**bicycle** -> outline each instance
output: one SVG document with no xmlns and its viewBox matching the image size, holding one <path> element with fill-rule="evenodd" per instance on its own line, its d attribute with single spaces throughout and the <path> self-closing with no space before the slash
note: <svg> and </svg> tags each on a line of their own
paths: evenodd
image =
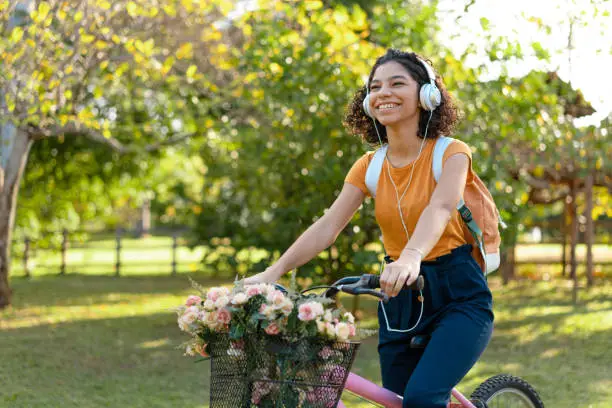
<svg viewBox="0 0 612 408">
<path fill-rule="evenodd" d="M 505 374 L 493 376 L 482 383 L 471 395 L 469 399 L 456 389 L 452 390 L 451 394 L 458 401 L 459 405 L 449 401 L 448 407 L 479 408 L 484 407 L 492 408 L 510 406 L 516 406 L 515 402 L 523 404 L 518 407 L 535 408 L 543 407 L 543 403 L 534 388 L 525 381 L 517 377 Z M 344 389 L 363 398 L 390 408 L 402 408 L 402 397 L 371 382 L 353 373 L 349 373 Z M 329 287 L 325 295 L 334 296 L 340 291 L 353 295 L 365 294 L 375 296 L 384 302 L 388 301 L 388 296 L 384 293 L 376 290 L 380 285 L 378 275 L 366 275 L 358 277 L 346 277 L 339 280 Z M 410 347 L 415 348 L 425 348 L 429 340 L 429 336 L 420 336 L 412 337 Z M 420 276 L 410 289 L 414 290 L 422 290 L 424 286 L 424 279 Z M 338 408 L 344 408 L 344 404 L 340 402 Z M 505 406 L 503 402 L 511 403 Z"/>
<path fill-rule="evenodd" d="M 519 408 L 544 408 L 543 403 L 534 388 L 521 378 L 507 374 L 501 374 L 492 377 L 480 384 L 468 398 L 456 389 L 452 390 L 451 394 L 456 402 L 449 401 L 447 408 L 502 408 L 506 407 Z M 342 391 L 347 391 L 366 401 L 389 408 L 402 408 L 402 396 L 384 388 L 352 372 L 347 372 L 342 375 L 337 395 L 333 399 L 332 405 L 327 402 L 323 406 L 331 406 L 338 408 L 347 408 L 340 398 Z M 324 297 L 334 298 L 340 291 L 351 295 L 371 295 L 385 302 L 389 300 L 388 295 L 376 289 L 380 287 L 379 275 L 364 274 L 360 276 L 352 276 L 343 278 L 331 285 L 316 286 L 303 290 L 302 294 L 315 290 L 325 289 Z M 429 340 L 429 335 L 418 335 L 413 337 L 410 344 L 411 348 L 425 348 Z M 350 369 L 359 343 L 352 342 L 352 347 L 349 351 L 346 365 Z M 409 289 L 414 290 L 422 290 L 424 286 L 424 278 L 420 276 Z M 277 289 L 287 292 L 283 286 L 276 284 Z M 287 346 L 295 350 L 301 345 L 294 345 Z M 213 399 L 211 391 L 211 408 Z M 215 361 L 213 357 L 213 370 Z"/>
</svg>

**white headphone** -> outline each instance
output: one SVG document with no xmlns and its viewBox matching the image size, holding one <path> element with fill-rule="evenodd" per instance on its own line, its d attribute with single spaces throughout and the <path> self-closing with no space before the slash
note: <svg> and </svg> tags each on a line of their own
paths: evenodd
<svg viewBox="0 0 612 408">
<path fill-rule="evenodd" d="M 430 82 L 422 85 L 419 94 L 420 104 L 423 109 L 430 112 L 436 109 L 441 103 L 441 94 L 435 83 L 435 73 L 429 64 L 425 61 L 417 57 L 417 58 L 424 67 L 428 75 Z M 367 116 L 374 118 L 374 116 L 370 110 L 370 104 L 369 83 L 366 87 L 367 94 L 363 102 L 363 109 Z"/>
</svg>

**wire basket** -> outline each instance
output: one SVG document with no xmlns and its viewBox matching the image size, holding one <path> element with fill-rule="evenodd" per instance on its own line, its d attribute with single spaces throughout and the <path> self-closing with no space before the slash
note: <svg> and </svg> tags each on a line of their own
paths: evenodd
<svg viewBox="0 0 612 408">
<path fill-rule="evenodd" d="M 245 340 L 233 341 L 227 335 L 220 336 L 208 345 L 211 358 L 211 375 L 210 408 L 298 408 L 336 408 L 347 377 L 355 357 L 359 342 L 334 342 L 315 339 L 291 343 L 272 336 L 251 336 Z"/>
</svg>

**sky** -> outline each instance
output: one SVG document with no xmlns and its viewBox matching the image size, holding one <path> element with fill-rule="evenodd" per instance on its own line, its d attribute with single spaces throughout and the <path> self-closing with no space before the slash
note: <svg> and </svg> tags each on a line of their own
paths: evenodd
<svg viewBox="0 0 612 408">
<path fill-rule="evenodd" d="M 576 120 L 578 126 L 597 124 L 612 111 L 612 34 L 608 28 L 612 23 L 612 1 L 603 1 L 597 7 L 600 12 L 607 10 L 611 15 L 594 17 L 590 0 L 477 0 L 459 22 L 455 21 L 456 16 L 463 13 L 464 1 L 448 0 L 440 0 L 440 16 L 443 28 L 440 40 L 449 45 L 458 55 L 471 43 L 480 43 L 483 33 L 480 22 L 481 17 L 488 18 L 492 34 L 506 36 L 520 42 L 523 51 L 531 49 L 530 42 L 539 41 L 545 49 L 551 51 L 550 63 L 539 61 L 534 57 L 520 63 L 508 64 L 509 75 L 520 77 L 533 69 L 556 70 L 562 79 L 581 91 L 597 112 L 589 117 Z M 573 31 L 574 41 L 570 66 L 568 55 L 569 15 L 577 16 L 583 21 L 588 21 L 588 25 L 576 24 Z M 536 23 L 530 23 L 521 14 L 542 19 L 543 23 L 552 26 L 550 35 L 542 30 L 538 30 Z M 476 65 L 483 62 L 482 56 L 475 55 L 471 62 Z M 500 70 L 491 65 L 490 70 L 492 77 Z M 580 15 L 580 11 L 586 11 L 585 15 Z"/>
</svg>

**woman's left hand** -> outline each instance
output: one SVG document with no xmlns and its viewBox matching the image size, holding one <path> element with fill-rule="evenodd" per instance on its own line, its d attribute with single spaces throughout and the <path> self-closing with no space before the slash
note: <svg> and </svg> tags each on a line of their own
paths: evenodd
<svg viewBox="0 0 612 408">
<path fill-rule="evenodd" d="M 411 250 L 404 250 L 396 261 L 386 265 L 380 278 L 380 285 L 382 290 L 391 297 L 396 297 L 404 287 L 412 284 L 417 278 L 420 272 L 421 256 L 419 252 Z"/>
</svg>

